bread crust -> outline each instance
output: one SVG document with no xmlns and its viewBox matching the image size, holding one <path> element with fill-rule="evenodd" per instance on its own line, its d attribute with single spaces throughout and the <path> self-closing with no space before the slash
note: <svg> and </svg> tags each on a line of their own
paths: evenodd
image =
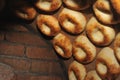
<svg viewBox="0 0 120 80">
<path fill-rule="evenodd" d="M 86 25 L 86 21 L 87 22 L 85 17 L 82 13 L 75 11 L 65 8 L 60 12 L 60 13 L 58 17 L 58 19 L 63 29 L 68 32 L 72 34 L 79 34 L 84 31 Z"/>
<path fill-rule="evenodd" d="M 90 7 L 90 5 L 89 0 L 63 0 L 64 4 L 69 8 L 75 10 L 84 10 Z"/>
<path fill-rule="evenodd" d="M 82 35 L 81 35 L 77 37 L 73 43 L 73 55 L 76 60 L 81 63 L 89 63 L 93 61 L 95 59 L 96 55 L 96 47 L 90 42 L 86 36 Z"/>
<path fill-rule="evenodd" d="M 68 74 L 69 80 L 84 80 L 84 79 L 86 75 L 86 70 L 85 66 L 76 61 L 74 61 L 69 65 Z"/>
<path fill-rule="evenodd" d="M 98 22 L 96 18 L 95 17 L 91 17 L 91 18 L 88 22 L 86 27 L 86 31 L 87 35 L 89 38 L 95 45 L 100 46 L 106 46 L 110 45 L 110 43 L 114 40 L 115 36 L 115 32 L 114 29 L 109 26 L 104 25 Z"/>
<path fill-rule="evenodd" d="M 38 0 L 35 4 L 36 7 L 41 10 L 47 12 L 51 12 L 57 10 L 59 7 L 60 9 L 61 4 L 62 6 L 62 1 L 60 0 Z"/>
<path fill-rule="evenodd" d="M 106 24 L 115 24 L 119 22 L 115 19 L 113 12 L 112 11 L 112 10 L 109 0 L 98 0 L 94 3 L 93 8 L 93 10 L 95 15 L 98 21 L 99 20 L 101 23 Z M 103 18 L 103 16 L 104 16 L 104 17 Z"/>
<path fill-rule="evenodd" d="M 58 20 L 53 16 L 49 15 L 40 14 L 37 18 L 37 25 L 39 30 L 45 35 L 49 37 L 52 37 L 57 35 L 61 30 Z"/>
<path fill-rule="evenodd" d="M 70 37 L 68 37 L 64 34 L 62 33 L 60 33 L 54 37 L 53 42 L 53 46 L 55 50 L 61 57 L 66 58 L 70 58 L 72 55 L 72 44 L 69 38 Z"/>
<path fill-rule="evenodd" d="M 12 13 L 12 14 L 21 19 L 31 21 L 35 19 L 37 15 L 37 12 L 34 8 L 29 2 L 30 1 L 21 0 L 15 1 L 17 0 L 13 0 L 13 2 L 9 2 L 11 3 L 7 6 L 11 8 L 10 9 Z"/>
<path fill-rule="evenodd" d="M 35 18 L 37 14 L 36 10 L 32 7 L 24 6 L 26 7 L 22 7 L 20 8 L 15 10 L 14 12 L 16 15 L 18 17 L 25 20 L 31 20 L 35 19 Z"/>
<path fill-rule="evenodd" d="M 109 48 L 110 47 L 106 47 L 102 49 L 98 54 L 96 60 L 96 70 L 101 77 L 103 79 L 107 78 L 107 79 L 111 77 L 112 75 L 116 75 L 120 73 L 120 67 L 119 63 L 118 63 L 114 53 L 113 49 Z"/>
<path fill-rule="evenodd" d="M 98 74 L 97 74 L 96 70 L 92 70 L 88 72 L 85 78 L 85 80 L 102 80 Z"/>
<path fill-rule="evenodd" d="M 119 62 L 120 62 L 120 31 L 116 36 L 115 40 L 113 46 L 114 44 L 114 48 L 115 54 Z"/>
<path fill-rule="evenodd" d="M 120 15 L 120 1 L 118 0 L 110 0 L 112 5 L 116 12 Z"/>
</svg>

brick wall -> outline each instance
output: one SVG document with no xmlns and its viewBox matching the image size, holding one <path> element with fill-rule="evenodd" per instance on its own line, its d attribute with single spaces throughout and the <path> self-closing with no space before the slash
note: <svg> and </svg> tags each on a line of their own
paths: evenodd
<svg viewBox="0 0 120 80">
<path fill-rule="evenodd" d="M 64 63 L 56 54 L 53 49 L 51 44 L 49 40 L 45 39 L 39 32 L 36 27 L 34 22 L 32 23 L 27 23 L 23 22 L 21 23 L 18 21 L 5 21 L 0 23 L 0 63 L 3 63 L 8 65 L 12 67 L 13 68 L 16 75 L 17 80 L 67 80 L 66 75 L 67 74 L 65 68 Z"/>
</svg>

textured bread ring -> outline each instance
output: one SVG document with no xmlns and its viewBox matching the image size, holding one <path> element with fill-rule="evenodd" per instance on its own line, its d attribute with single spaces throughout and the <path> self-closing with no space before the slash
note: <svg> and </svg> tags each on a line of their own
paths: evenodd
<svg viewBox="0 0 120 80">
<path fill-rule="evenodd" d="M 116 12 L 120 15 L 120 1 L 118 0 L 110 0 L 112 5 Z"/>
<path fill-rule="evenodd" d="M 114 18 L 111 8 L 109 1 L 110 0 L 97 0 L 93 6 L 93 10 L 97 19 L 101 22 L 105 24 L 116 24 L 116 20 L 115 22 Z"/>
<path fill-rule="evenodd" d="M 62 33 L 60 33 L 54 37 L 53 42 L 53 46 L 55 50 L 61 57 L 66 58 L 70 58 L 72 55 L 72 45 L 70 40 L 67 36 Z"/>
<path fill-rule="evenodd" d="M 35 4 L 36 7 L 41 10 L 48 12 L 54 11 L 58 9 L 58 7 L 59 9 L 62 4 L 62 1 L 60 0 L 38 0 Z"/>
<path fill-rule="evenodd" d="M 89 71 L 86 76 L 85 79 L 86 80 L 102 80 L 95 70 L 91 70 L 93 71 Z"/>
<path fill-rule="evenodd" d="M 111 48 L 107 47 L 103 48 L 98 54 L 96 60 L 96 69 L 97 73 L 101 76 L 101 78 L 105 79 L 105 78 L 109 79 L 108 78 L 113 77 L 113 75 L 116 75 L 120 73 L 120 67 L 119 63 L 118 63 L 113 50 Z"/>
<path fill-rule="evenodd" d="M 22 7 L 18 9 L 15 10 L 15 12 L 16 16 L 22 19 L 29 20 L 33 20 L 36 16 L 37 12 L 36 11 L 33 7 L 25 6 L 23 7 Z"/>
<path fill-rule="evenodd" d="M 81 63 L 87 63 L 91 62 L 95 59 L 96 55 L 96 47 L 90 42 L 86 36 L 81 35 L 79 36 L 75 39 L 75 40 L 73 44 L 73 55 L 76 60 Z"/>
<path fill-rule="evenodd" d="M 8 7 L 10 7 L 10 9 L 16 17 L 20 18 L 24 20 L 32 20 L 36 18 L 37 13 L 33 6 L 29 3 L 29 1 L 22 0 L 18 0 L 18 1 L 13 0 L 12 4 L 11 1 L 9 5 L 8 3 Z"/>
<path fill-rule="evenodd" d="M 50 37 L 57 35 L 60 31 L 61 30 L 60 27 L 58 20 L 54 17 L 49 15 L 44 15 L 42 14 L 38 16 L 37 19 L 37 25 L 39 29 L 43 34 L 47 36 L 52 36 Z"/>
<path fill-rule="evenodd" d="M 72 34 L 78 34 L 82 32 L 85 28 L 86 24 L 86 19 L 84 15 L 82 13 L 75 11 L 65 8 L 60 12 L 58 19 L 63 29 L 66 29 L 64 30 Z"/>
<path fill-rule="evenodd" d="M 90 5 L 88 2 L 90 0 L 63 0 L 63 1 L 68 8 L 75 10 L 83 10 L 91 6 Z"/>
<path fill-rule="evenodd" d="M 76 61 L 74 61 L 69 65 L 68 74 L 69 80 L 84 80 L 84 79 L 86 75 L 86 70 L 85 66 Z"/>
<path fill-rule="evenodd" d="M 87 24 L 86 29 L 87 36 L 89 37 L 89 38 L 95 45 L 100 46 L 106 46 L 110 44 L 113 40 L 115 36 L 115 32 L 114 29 L 109 26 L 104 25 L 99 23 L 96 19 L 95 17 L 92 17 Z"/>
<path fill-rule="evenodd" d="M 120 32 L 119 32 L 116 37 L 114 43 L 114 50 L 117 58 L 120 63 Z"/>
</svg>

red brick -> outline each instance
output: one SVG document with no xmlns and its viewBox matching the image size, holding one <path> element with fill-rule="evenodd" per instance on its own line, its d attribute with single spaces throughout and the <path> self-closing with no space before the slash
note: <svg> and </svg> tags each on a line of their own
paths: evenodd
<svg viewBox="0 0 120 80">
<path fill-rule="evenodd" d="M 4 40 L 4 33 L 1 33 L 0 31 L 0 40 Z"/>
<path fill-rule="evenodd" d="M 13 80 L 15 76 L 13 69 L 8 65 L 1 63 L 0 64 L 0 80 Z"/>
<path fill-rule="evenodd" d="M 6 43 L 4 43 L 0 42 L 0 54 L 5 55 L 10 55 L 19 56 L 23 56 L 24 54 L 24 46 L 22 45 L 14 45 Z"/>
<path fill-rule="evenodd" d="M 57 60 L 59 60 L 59 58 L 57 54 L 56 53 L 53 48 L 51 49 L 50 50 L 50 54 L 52 59 Z"/>
<path fill-rule="evenodd" d="M 56 74 L 60 75 L 63 74 L 63 71 L 59 63 L 58 62 L 48 61 L 38 61 L 34 60 L 36 61 L 32 61 L 31 70 L 33 72 L 43 73 L 48 74 Z"/>
<path fill-rule="evenodd" d="M 43 75 L 36 75 L 24 74 L 17 74 L 17 80 L 63 80 L 63 78 L 59 76 L 51 76 L 47 75 L 49 76 Z"/>
<path fill-rule="evenodd" d="M 29 24 L 25 23 L 21 24 L 12 23 L 8 23 L 5 25 L 3 26 L 5 27 L 0 27 L 0 29 L 2 29 L 10 31 L 15 31 L 26 32 L 30 32 L 32 30 L 34 32 L 38 32 L 38 30 L 35 24 L 37 22 L 35 21 Z"/>
<path fill-rule="evenodd" d="M 29 61 L 25 59 L 11 58 L 1 57 L 0 60 L 0 62 L 7 64 L 14 68 L 15 70 L 20 71 L 28 71 L 30 68 L 30 61 Z"/>
<path fill-rule="evenodd" d="M 60 77 L 54 76 L 32 76 L 32 78 L 31 76 L 29 80 L 64 80 Z"/>
<path fill-rule="evenodd" d="M 15 31 L 28 32 L 28 29 L 22 25 L 18 24 L 8 23 L 5 25 L 3 26 L 5 27 L 0 27 L 0 29 L 3 29 L 9 31 Z"/>
<path fill-rule="evenodd" d="M 28 44 L 26 45 L 31 45 L 44 46 L 48 46 L 48 44 L 44 41 L 46 40 L 43 40 L 40 36 L 28 33 L 24 33 L 12 32 L 8 32 L 6 35 L 6 39 L 9 41 L 19 43 Z"/>
<path fill-rule="evenodd" d="M 30 76 L 32 76 L 27 73 L 16 73 L 16 80 L 30 80 L 30 77 Z"/>
<path fill-rule="evenodd" d="M 33 21 L 35 22 L 31 22 L 33 23 L 29 25 L 32 26 L 29 28 L 33 29 L 31 30 L 37 33 L 39 33 L 39 31 L 36 26 L 35 23 L 36 25 L 36 21 Z"/>
<path fill-rule="evenodd" d="M 44 48 L 32 47 L 28 47 L 26 50 L 26 54 L 28 58 L 32 58 L 41 59 L 56 59 L 54 60 L 58 59 L 55 53 L 51 52 L 49 48 Z"/>
</svg>

